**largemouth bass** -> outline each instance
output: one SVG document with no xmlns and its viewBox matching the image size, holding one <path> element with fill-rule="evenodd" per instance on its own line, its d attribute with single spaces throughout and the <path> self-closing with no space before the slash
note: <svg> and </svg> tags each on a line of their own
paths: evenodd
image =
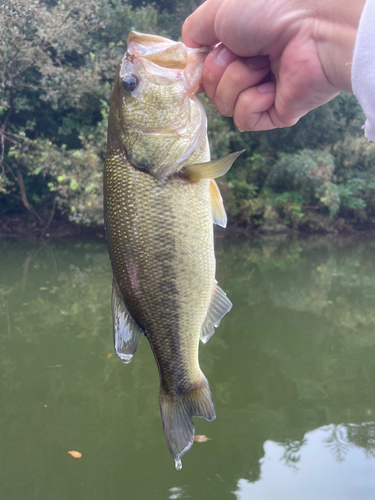
<svg viewBox="0 0 375 500">
<path fill-rule="evenodd" d="M 215 408 L 208 382 L 200 368 L 198 358 L 199 340 L 207 341 L 222 318 L 231 309 L 231 303 L 215 281 L 215 261 L 213 239 L 213 223 L 226 226 L 226 215 L 215 178 L 226 173 L 239 153 L 214 161 L 210 161 L 205 111 L 194 94 L 199 88 L 203 63 L 209 49 L 188 49 L 181 43 L 157 36 L 131 32 L 127 41 L 127 51 L 116 73 L 109 116 L 107 153 L 104 176 L 104 208 L 106 232 L 113 273 L 112 301 L 113 333 L 116 353 L 126 363 L 131 362 L 142 332 L 149 341 L 159 370 L 160 380 L 159 402 L 166 441 L 177 468 L 181 468 L 181 457 L 193 445 L 194 431 L 192 416 L 202 417 L 210 421 L 215 418 Z"/>
</svg>

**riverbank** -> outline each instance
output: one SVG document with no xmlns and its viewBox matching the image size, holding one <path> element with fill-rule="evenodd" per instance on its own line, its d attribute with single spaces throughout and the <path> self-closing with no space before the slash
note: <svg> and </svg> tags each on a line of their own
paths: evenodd
<svg viewBox="0 0 375 500">
<path fill-rule="evenodd" d="M 326 218 L 322 218 L 321 224 L 311 225 L 298 229 L 294 229 L 280 223 L 274 224 L 265 223 L 256 228 L 228 221 L 228 227 L 224 229 L 219 226 L 215 226 L 215 235 L 220 238 L 235 236 L 240 236 L 248 238 L 259 237 L 266 237 L 277 235 L 288 237 L 306 237 L 314 235 L 349 236 L 364 236 L 375 237 L 375 220 L 360 224 L 351 224 L 348 220 L 340 218 L 328 224 Z M 0 217 L 0 238 L 6 237 L 40 239 L 57 239 L 65 237 L 96 237 L 103 238 L 105 234 L 104 225 L 87 225 L 75 223 L 63 218 L 54 219 L 46 223 L 37 222 L 30 214 L 14 214 Z"/>
<path fill-rule="evenodd" d="M 104 225 L 94 225 L 90 226 L 81 224 L 77 224 L 65 219 L 56 220 L 54 219 L 48 223 L 43 224 L 35 221 L 33 217 L 27 214 L 16 214 L 0 217 L 0 238 L 9 237 L 20 238 L 45 239 L 50 238 L 57 239 L 69 236 L 78 237 L 104 237 Z"/>
</svg>

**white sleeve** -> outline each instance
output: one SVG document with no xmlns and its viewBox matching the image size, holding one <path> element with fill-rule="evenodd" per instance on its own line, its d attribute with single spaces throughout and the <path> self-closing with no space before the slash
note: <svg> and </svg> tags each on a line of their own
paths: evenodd
<svg viewBox="0 0 375 500">
<path fill-rule="evenodd" d="M 352 66 L 352 84 L 353 92 L 360 104 L 366 116 L 365 129 L 365 135 L 369 141 L 375 141 L 375 0 L 367 0 L 364 7 L 359 24 L 355 45 Z"/>
</svg>

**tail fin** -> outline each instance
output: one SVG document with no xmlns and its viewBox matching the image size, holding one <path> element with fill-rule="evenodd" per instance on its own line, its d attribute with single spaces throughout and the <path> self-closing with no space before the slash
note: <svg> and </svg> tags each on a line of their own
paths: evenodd
<svg viewBox="0 0 375 500">
<path fill-rule="evenodd" d="M 182 394 L 175 396 L 165 393 L 161 386 L 159 397 L 162 420 L 164 433 L 170 453 L 175 461 L 176 469 L 182 469 L 181 458 L 193 445 L 195 428 L 192 422 L 192 417 L 202 417 L 209 421 L 214 420 L 216 416 L 214 403 L 208 381 L 202 373 L 202 384 L 198 388 Z"/>
</svg>

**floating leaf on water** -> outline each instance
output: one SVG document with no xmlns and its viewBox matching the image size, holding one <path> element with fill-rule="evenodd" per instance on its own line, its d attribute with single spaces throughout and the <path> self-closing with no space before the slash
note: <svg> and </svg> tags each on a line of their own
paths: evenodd
<svg viewBox="0 0 375 500">
<path fill-rule="evenodd" d="M 109 353 L 109 355 L 108 353 L 106 357 L 108 358 L 106 359 L 111 359 L 109 358 L 113 357 L 113 353 Z"/>
<path fill-rule="evenodd" d="M 68 451 L 68 452 L 72 457 L 77 458 L 81 458 L 82 456 L 82 454 L 80 452 L 76 451 Z"/>
<path fill-rule="evenodd" d="M 25 306 L 28 306 L 28 303 L 24 303 L 21 305 Z"/>
<path fill-rule="evenodd" d="M 200 442 L 198 443 L 209 441 L 207 440 L 211 440 L 213 439 L 206 437 L 208 436 L 202 435 L 195 435 L 194 438 L 194 442 Z"/>
<path fill-rule="evenodd" d="M 39 287 L 39 290 L 47 290 L 50 288 L 48 287 Z"/>
</svg>

